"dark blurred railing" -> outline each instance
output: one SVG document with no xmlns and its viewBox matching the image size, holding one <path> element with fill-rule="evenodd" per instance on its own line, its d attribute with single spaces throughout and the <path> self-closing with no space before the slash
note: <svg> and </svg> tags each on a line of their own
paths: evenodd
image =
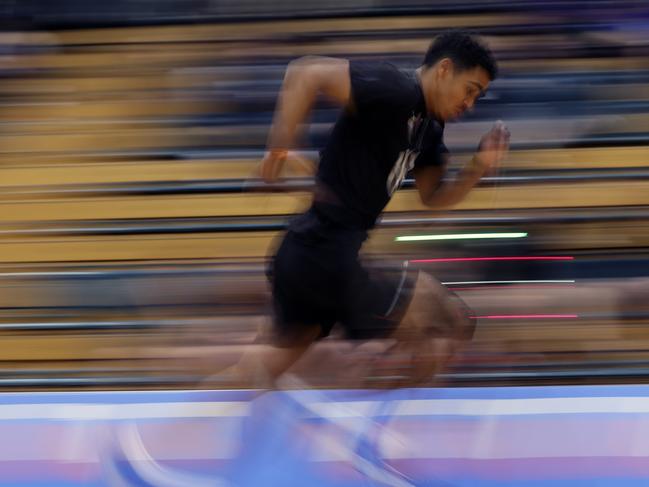
<svg viewBox="0 0 649 487">
<path fill-rule="evenodd" d="M 108 5 L 70 0 L 60 0 L 56 5 L 41 0 L 21 0 L 20 2 L 4 1 L 0 6 L 0 18 L 18 25 L 34 25 L 50 27 L 83 27 L 192 23 L 200 21 L 275 20 L 357 16 L 362 17 L 393 15 L 431 15 L 520 13 L 570 15 L 587 12 L 578 19 L 590 28 L 595 24 L 625 16 L 624 12 L 633 11 L 637 16 L 647 12 L 646 5 L 640 1 L 585 0 L 551 1 L 519 0 L 504 1 L 500 0 L 462 1 L 437 0 L 433 2 L 386 0 L 376 1 L 354 0 L 319 2 L 284 1 L 279 3 L 271 1 L 222 0 L 202 1 L 184 0 L 118 1 Z"/>
</svg>

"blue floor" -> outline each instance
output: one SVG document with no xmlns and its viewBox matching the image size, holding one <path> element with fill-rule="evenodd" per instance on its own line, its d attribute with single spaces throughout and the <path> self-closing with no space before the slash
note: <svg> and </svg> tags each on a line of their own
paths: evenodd
<svg viewBox="0 0 649 487">
<path fill-rule="evenodd" d="M 247 486 L 401 486 L 478 487 L 649 486 L 649 386 L 617 386 L 418 389 L 387 391 L 323 391 L 311 390 L 258 393 L 254 391 L 176 391 L 3 394 L 0 398 L 0 485 L 45 486 Z"/>
</svg>

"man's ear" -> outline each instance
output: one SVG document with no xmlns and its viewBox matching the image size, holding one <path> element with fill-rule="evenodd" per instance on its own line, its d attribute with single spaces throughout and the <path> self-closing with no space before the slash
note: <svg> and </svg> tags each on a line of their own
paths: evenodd
<svg viewBox="0 0 649 487">
<path fill-rule="evenodd" d="M 446 57 L 441 59 L 438 63 L 438 75 L 441 79 L 445 79 L 451 76 L 453 72 L 454 66 L 453 62 L 450 58 Z"/>
</svg>

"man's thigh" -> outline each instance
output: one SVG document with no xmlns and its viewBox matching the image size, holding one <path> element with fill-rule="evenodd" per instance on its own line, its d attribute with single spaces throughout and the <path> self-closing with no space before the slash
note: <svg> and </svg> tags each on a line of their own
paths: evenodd
<svg viewBox="0 0 649 487">
<path fill-rule="evenodd" d="M 456 294 L 449 290 L 440 282 L 429 274 L 424 272 L 419 272 L 412 293 L 412 297 L 398 326 L 393 337 L 399 339 L 406 340 L 423 336 L 428 336 L 436 338 L 448 338 L 466 342 L 472 338 L 475 326 L 475 316 L 473 312 Z"/>
<path fill-rule="evenodd" d="M 461 345 L 471 339 L 475 326 L 474 313 L 463 303 L 461 299 L 433 277 L 424 272 L 420 272 L 417 277 L 412 297 L 403 317 L 391 337 L 395 340 L 394 352 L 410 356 L 410 378 L 414 383 L 431 380 L 435 374 L 439 373 Z"/>
</svg>

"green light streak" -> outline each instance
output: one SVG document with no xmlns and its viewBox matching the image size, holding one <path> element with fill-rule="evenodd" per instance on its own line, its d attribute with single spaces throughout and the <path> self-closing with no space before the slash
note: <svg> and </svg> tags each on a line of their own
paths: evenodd
<svg viewBox="0 0 649 487">
<path fill-rule="evenodd" d="M 528 236 L 528 232 L 502 232 L 500 233 L 483 233 L 461 234 L 431 235 L 413 235 L 399 236 L 395 238 L 395 241 L 402 242 L 425 241 L 459 240 L 499 239 L 524 238 Z"/>
</svg>

